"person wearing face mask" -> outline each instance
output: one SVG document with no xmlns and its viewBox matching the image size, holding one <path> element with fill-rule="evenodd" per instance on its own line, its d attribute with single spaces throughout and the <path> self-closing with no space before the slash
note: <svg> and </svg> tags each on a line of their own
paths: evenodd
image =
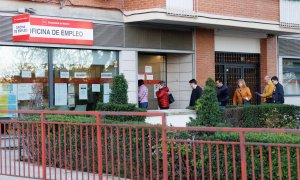
<svg viewBox="0 0 300 180">
<path fill-rule="evenodd" d="M 252 97 L 251 91 L 250 90 L 246 85 L 245 81 L 243 79 L 239 79 L 241 80 L 238 80 L 238 86 L 236 90 L 235 91 L 233 98 L 233 105 L 244 105 L 242 104 L 246 105 L 250 104 L 250 101 Z"/>
</svg>

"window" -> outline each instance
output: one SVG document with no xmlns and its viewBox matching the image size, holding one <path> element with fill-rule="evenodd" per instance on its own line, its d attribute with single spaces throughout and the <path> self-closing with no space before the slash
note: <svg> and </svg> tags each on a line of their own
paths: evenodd
<svg viewBox="0 0 300 180">
<path fill-rule="evenodd" d="M 53 54 L 54 85 L 54 90 L 55 98 L 54 102 L 55 106 L 64 106 L 68 105 L 71 109 L 78 105 L 87 105 L 87 109 L 94 109 L 97 101 L 100 100 L 103 102 L 108 102 L 109 100 L 110 85 L 112 77 L 117 74 L 117 69 L 118 65 L 116 51 L 87 50 L 67 49 L 54 49 Z"/>
<path fill-rule="evenodd" d="M 43 48 L 21 47 L 0 46 L 0 109 L 3 110 L 31 109 L 39 109 L 43 107 L 48 105 L 48 56 L 47 49 Z M 0 117 L 13 117 L 17 115 L 12 113 L 13 114 L 1 114 Z"/>
<path fill-rule="evenodd" d="M 283 59 L 283 84 L 285 92 L 285 95 L 300 95 L 300 59 Z"/>
</svg>

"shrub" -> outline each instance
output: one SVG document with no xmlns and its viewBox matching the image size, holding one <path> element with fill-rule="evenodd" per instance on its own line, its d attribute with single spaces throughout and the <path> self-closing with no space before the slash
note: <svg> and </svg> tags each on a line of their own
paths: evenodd
<svg viewBox="0 0 300 180">
<path fill-rule="evenodd" d="M 115 104 L 127 104 L 128 102 L 128 97 L 127 92 L 128 88 L 128 84 L 123 74 L 121 75 L 114 76 L 112 83 L 111 91 L 110 96 L 110 103 Z"/>
<path fill-rule="evenodd" d="M 122 104 L 104 103 L 98 102 L 97 105 L 96 110 L 103 111 L 107 111 L 126 112 L 146 112 L 146 110 L 138 108 L 137 108 L 135 104 Z M 138 116 L 106 116 L 103 118 L 111 121 L 122 122 L 134 121 L 143 122 L 144 122 L 146 117 Z"/>
<path fill-rule="evenodd" d="M 299 124 L 300 114 L 300 107 L 298 106 L 278 104 L 265 104 L 261 105 L 253 105 L 226 109 L 224 115 L 225 120 L 231 124 L 236 127 L 264 128 L 298 128 Z"/>
<path fill-rule="evenodd" d="M 203 92 L 201 97 L 197 100 L 196 105 L 196 111 L 197 115 L 195 119 L 192 118 L 190 122 L 186 125 L 191 126 L 214 126 L 218 124 L 223 122 L 222 119 L 222 112 L 219 108 L 219 103 L 217 99 L 217 94 L 214 81 L 211 77 L 206 81 L 206 85 Z"/>
</svg>

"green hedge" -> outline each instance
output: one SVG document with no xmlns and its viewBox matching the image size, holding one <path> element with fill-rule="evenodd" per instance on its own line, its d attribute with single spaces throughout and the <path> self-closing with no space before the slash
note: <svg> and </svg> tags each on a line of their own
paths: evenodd
<svg viewBox="0 0 300 180">
<path fill-rule="evenodd" d="M 107 111 L 126 112 L 146 112 L 146 110 L 138 108 L 137 108 L 135 104 L 118 104 L 106 103 L 102 103 L 98 102 L 97 105 L 96 110 L 101 111 Z M 131 121 L 144 122 L 146 117 L 138 116 L 105 116 L 104 118 L 111 121 L 124 122 Z"/>
<path fill-rule="evenodd" d="M 227 122 L 231 124 L 235 127 L 242 127 L 261 128 L 265 127 L 266 128 L 298 128 L 300 120 L 300 107 L 298 106 L 278 104 L 265 104 L 263 105 L 252 105 L 240 107 L 231 108 L 227 108 L 224 113 L 224 117 Z"/>
<path fill-rule="evenodd" d="M 190 179 L 194 179 L 194 168 L 196 168 L 197 173 L 197 178 L 200 179 L 204 171 L 204 176 L 208 177 L 212 176 L 212 179 L 218 179 L 218 163 L 219 165 L 220 175 L 221 179 L 225 179 L 226 174 L 228 175 L 228 179 L 234 179 L 234 171 L 236 171 L 236 179 L 241 179 L 241 161 L 240 148 L 239 144 L 235 145 L 226 145 L 221 144 L 217 145 L 213 143 L 205 143 L 206 140 L 211 141 L 239 142 L 239 133 L 216 133 L 210 136 L 202 136 L 199 140 L 204 140 L 203 143 L 192 143 L 168 143 L 169 174 L 172 178 L 172 168 L 175 168 L 175 179 L 180 179 L 180 175 L 183 179 L 187 179 L 187 163 L 188 161 Z M 296 145 L 300 144 L 300 138 L 299 134 L 295 135 L 291 134 L 254 133 L 253 133 L 246 133 L 245 137 L 247 142 L 276 143 L 286 144 L 287 143 Z M 254 154 L 254 167 L 255 179 L 261 179 L 261 158 L 263 162 L 264 179 L 270 179 L 269 154 L 269 150 L 267 146 L 262 146 L 262 159 L 260 156 L 260 146 L 253 146 Z M 288 166 L 287 147 L 280 147 L 281 155 L 281 163 L 282 179 L 288 179 Z M 278 148 L 273 146 L 271 150 L 272 160 L 272 175 L 275 180 L 279 178 L 278 170 L 279 166 L 278 161 Z M 291 175 L 292 179 L 297 179 L 297 156 L 295 147 L 290 147 L 290 161 Z M 252 179 L 253 176 L 252 171 L 252 165 L 251 146 L 246 146 L 247 168 L 247 175 L 248 179 Z M 182 133 L 173 135 L 175 139 L 181 139 L 180 135 L 184 137 L 183 139 L 191 139 L 196 137 L 187 137 L 189 133 L 185 132 L 183 136 Z M 211 162 L 212 173 L 211 175 L 209 166 Z M 226 148 L 227 160 L 225 161 L 225 150 Z M 175 167 L 172 167 L 172 160 L 174 161 Z M 174 149 L 174 156 L 172 156 L 172 149 Z M 227 164 L 227 173 L 226 171 L 225 164 Z M 193 153 L 195 150 L 195 159 Z M 201 148 L 203 153 L 201 155 Z"/>
</svg>

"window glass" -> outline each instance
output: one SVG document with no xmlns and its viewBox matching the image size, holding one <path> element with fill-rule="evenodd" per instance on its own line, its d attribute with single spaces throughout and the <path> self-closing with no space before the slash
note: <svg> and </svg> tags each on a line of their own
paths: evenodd
<svg viewBox="0 0 300 180">
<path fill-rule="evenodd" d="M 87 105 L 87 110 L 91 110 L 95 108 L 97 101 L 108 102 L 110 92 L 109 87 L 113 76 L 117 74 L 118 66 L 116 51 L 87 50 L 67 49 L 54 49 L 53 53 L 54 83 L 54 88 L 55 98 L 54 102 L 55 106 L 67 106 L 72 109 L 74 108 L 84 110 Z"/>
<path fill-rule="evenodd" d="M 300 59 L 284 59 L 283 62 L 283 84 L 285 92 L 285 95 L 300 95 Z"/>
<path fill-rule="evenodd" d="M 0 109 L 3 110 L 31 109 L 40 109 L 45 106 L 48 106 L 48 56 L 47 49 L 42 48 L 24 47 L 20 47 L 0 46 Z M 1 114 L 0 117 L 11 117 L 17 115 L 12 113 L 10 114 Z"/>
</svg>

